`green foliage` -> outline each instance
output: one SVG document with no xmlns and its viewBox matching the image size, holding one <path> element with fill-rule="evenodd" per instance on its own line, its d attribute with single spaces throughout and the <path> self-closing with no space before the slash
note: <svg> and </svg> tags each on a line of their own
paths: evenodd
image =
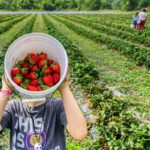
<svg viewBox="0 0 150 150">
<path fill-rule="evenodd" d="M 138 8 L 146 7 L 150 6 L 150 1 L 148 0 L 141 0 L 140 2 L 139 0 Z"/>
<path fill-rule="evenodd" d="M 95 10 L 102 9 L 115 9 L 128 10 L 132 10 L 144 7 L 146 7 L 150 6 L 150 1 L 148 0 L 0 0 L 0 9 L 21 10 L 19 9 L 33 9 L 48 10 L 50 11 L 55 10 L 74 9 L 80 9 L 78 10 L 85 9 Z"/>
<path fill-rule="evenodd" d="M 11 4 L 10 9 L 14 10 L 19 9 L 32 9 L 33 1 L 31 0 L 13 0 Z"/>
<path fill-rule="evenodd" d="M 16 23 L 22 21 L 23 19 L 27 17 L 28 16 L 20 16 L 18 17 L 17 17 L 9 21 L 5 22 L 0 25 L 0 34 L 6 31 L 10 28 Z"/>
<path fill-rule="evenodd" d="M 61 41 L 67 51 L 69 58 L 69 64 L 73 72 L 72 76 L 74 83 L 80 84 L 84 91 L 86 95 L 90 100 L 95 111 L 99 114 L 98 125 L 99 132 L 101 136 L 90 147 L 90 149 L 94 150 L 107 149 L 114 150 L 114 149 L 118 150 L 123 149 L 144 149 L 144 145 L 146 145 L 149 141 L 148 137 L 145 136 L 150 132 L 150 127 L 141 123 L 134 117 L 133 112 L 129 111 L 129 110 L 132 105 L 128 100 L 114 97 L 111 92 L 107 89 L 105 85 L 99 81 L 98 74 L 94 71 L 96 70 L 94 66 L 88 62 L 86 58 L 82 54 L 78 48 L 68 39 L 58 31 L 48 19 L 47 17 L 43 17 L 49 34 L 55 37 Z M 69 148 L 78 149 L 76 145 L 70 143 Z M 85 72 L 91 72 L 89 74 Z"/>
<path fill-rule="evenodd" d="M 7 4 L 5 0 L 0 0 L 0 9 L 4 9 L 7 8 Z"/>
<path fill-rule="evenodd" d="M 48 1 L 48 0 L 47 1 L 43 1 L 42 4 L 42 9 L 51 11 L 55 9 L 55 7 L 53 3 Z"/>
<path fill-rule="evenodd" d="M 112 4 L 113 0 L 101 0 L 101 8 L 104 9 L 112 9 Z"/>
<path fill-rule="evenodd" d="M 67 20 L 62 20 L 64 19 L 54 16 L 56 17 L 54 18 L 63 23 L 78 34 L 88 37 L 90 39 L 94 40 L 98 42 L 101 42 L 107 45 L 109 48 L 119 50 L 122 54 L 126 55 L 135 60 L 140 65 L 144 65 L 148 67 L 149 69 L 150 65 L 150 61 L 149 56 L 150 56 L 150 52 L 149 48 L 140 47 L 135 44 L 129 42 L 125 40 L 122 40 L 116 37 L 111 37 L 104 34 L 97 32 L 92 31 L 94 30 L 89 30 L 78 25 L 72 22 Z M 95 24 L 92 25 L 92 23 L 89 24 L 87 21 L 84 21 L 83 25 L 84 24 L 90 27 L 93 26 L 95 27 Z M 109 29 L 105 32 L 109 34 Z M 115 35 L 117 32 L 116 33 L 113 32 Z"/>
<path fill-rule="evenodd" d="M 90 0 L 86 0 L 86 4 L 85 2 L 87 8 L 91 10 L 96 10 L 100 9 L 100 5 L 101 6 L 100 0 L 91 0 L 93 1 Z"/>
</svg>

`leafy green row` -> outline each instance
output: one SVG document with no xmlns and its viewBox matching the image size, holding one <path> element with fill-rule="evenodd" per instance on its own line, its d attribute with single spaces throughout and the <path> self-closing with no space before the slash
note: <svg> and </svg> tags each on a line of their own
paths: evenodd
<svg viewBox="0 0 150 150">
<path fill-rule="evenodd" d="M 140 47 L 134 44 L 127 41 L 124 41 L 120 39 L 113 37 L 108 36 L 105 34 L 104 34 L 97 32 L 92 31 L 94 30 L 89 29 L 89 30 L 82 27 L 65 19 L 63 19 L 57 16 L 51 16 L 54 18 L 59 21 L 63 23 L 68 27 L 78 34 L 85 36 L 88 38 L 98 42 L 102 42 L 102 43 L 107 45 L 108 47 L 113 49 L 120 50 L 121 53 L 128 56 L 133 59 L 136 60 L 139 65 L 144 65 L 148 67 L 149 69 L 150 65 L 150 49 L 146 48 Z"/>
<path fill-rule="evenodd" d="M 32 32 L 32 30 L 36 17 L 37 16 L 31 16 L 33 17 L 27 16 L 22 19 L 21 17 L 21 20 L 26 19 L 28 18 L 26 17 L 30 18 L 29 17 L 31 18 L 29 19 L 27 24 L 23 27 L 22 26 L 20 31 L 21 32 L 19 32 L 15 34 L 14 34 L 13 38 L 10 42 L 9 44 L 17 38 L 25 34 Z M 4 50 L 3 48 L 4 53 L 5 51 L 8 47 L 8 45 L 5 45 Z"/>
<path fill-rule="evenodd" d="M 85 19 L 76 19 L 75 17 L 63 16 L 61 17 L 68 18 L 70 20 L 80 23 L 87 26 L 92 27 L 92 28 L 97 30 L 101 32 L 102 33 L 108 34 L 112 36 L 114 36 L 121 39 L 126 40 L 139 44 L 144 44 L 146 46 L 150 46 L 150 38 L 147 38 L 143 35 L 138 35 L 138 36 L 131 33 L 130 33 L 123 31 L 119 31 L 118 29 L 107 27 L 107 26 L 95 23 L 92 23 L 92 22 Z"/>
<path fill-rule="evenodd" d="M 0 15 L 0 21 L 10 16 L 11 15 Z"/>
<path fill-rule="evenodd" d="M 15 34 L 14 34 L 10 36 L 14 38 L 10 38 L 12 39 L 7 43 L 3 43 L 5 44 L 3 45 L 0 57 L 1 65 L 3 65 L 4 56 L 6 51 L 9 46 L 14 40 L 20 36 L 24 35 L 25 33 L 29 33 L 33 30 L 31 30 L 35 21 L 35 16 L 29 16 L 25 19 L 29 22 L 27 22 L 22 26 L 21 27 L 19 32 Z M 2 70 L 3 71 L 1 68 L 0 73 L 2 74 Z M 0 67 L 2 68 L 4 67 Z"/>
<path fill-rule="evenodd" d="M 5 17 L 1 18 L 0 19 L 0 23 L 11 20 L 11 19 L 16 18 L 21 16 L 19 15 L 6 15 Z"/>
<path fill-rule="evenodd" d="M 51 22 L 49 17 L 44 16 L 44 20 L 47 28 L 48 33 L 58 39 L 64 46 L 67 51 L 69 58 L 69 63 L 72 74 L 73 81 L 81 86 L 85 93 L 88 99 L 90 99 L 92 106 L 97 112 L 99 116 L 98 123 L 98 127 L 100 136 L 96 142 L 92 144 L 89 149 L 93 150 L 104 149 L 106 148 L 111 149 L 131 149 L 136 149 L 143 148 L 146 143 L 146 137 L 145 135 L 150 129 L 149 127 L 139 122 L 132 114 L 128 109 L 130 107 L 130 103 L 123 99 L 113 97 L 112 93 L 106 87 L 99 79 L 99 75 L 97 70 L 84 56 L 78 48 L 78 47 L 73 44 L 72 41 L 67 38 L 58 31 Z"/>
<path fill-rule="evenodd" d="M 86 17 L 82 15 L 81 17 L 81 15 L 79 16 L 80 15 L 76 16 L 76 17 L 81 19 L 85 19 L 94 23 L 96 23 L 104 25 L 110 27 L 115 28 L 119 30 L 128 32 L 133 34 L 138 37 L 140 34 L 140 36 L 149 37 L 150 33 L 149 26 L 148 28 L 146 24 L 146 28 L 143 32 L 143 29 L 142 31 L 136 30 L 131 29 L 130 26 L 131 23 L 128 23 L 126 26 L 126 21 L 120 22 L 120 23 L 115 20 L 109 20 L 105 18 L 89 18 L 88 16 Z M 131 21 L 132 23 L 132 20 Z"/>
<path fill-rule="evenodd" d="M 89 18 L 95 20 L 93 19 L 100 20 L 109 20 L 111 22 L 115 22 L 120 24 L 121 23 L 126 24 L 124 23 L 128 23 L 132 21 L 133 15 L 129 14 L 100 14 L 96 15 L 83 15 L 87 18 Z"/>
<path fill-rule="evenodd" d="M 0 34 L 6 31 L 10 28 L 16 23 L 21 21 L 27 17 L 27 15 L 23 15 L 23 17 L 21 14 L 21 16 L 8 21 L 1 24 L 0 25 Z"/>
</svg>

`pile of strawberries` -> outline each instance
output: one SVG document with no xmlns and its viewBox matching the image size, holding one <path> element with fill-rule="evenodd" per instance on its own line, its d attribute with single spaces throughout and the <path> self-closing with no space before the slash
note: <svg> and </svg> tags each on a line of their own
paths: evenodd
<svg viewBox="0 0 150 150">
<path fill-rule="evenodd" d="M 20 60 L 11 70 L 11 76 L 13 81 L 19 86 L 30 91 L 42 91 L 47 89 L 53 86 L 59 82 L 60 78 L 60 66 L 52 60 L 48 59 L 47 54 L 42 52 L 43 53 L 38 54 L 32 53 L 28 53 L 24 60 Z"/>
</svg>

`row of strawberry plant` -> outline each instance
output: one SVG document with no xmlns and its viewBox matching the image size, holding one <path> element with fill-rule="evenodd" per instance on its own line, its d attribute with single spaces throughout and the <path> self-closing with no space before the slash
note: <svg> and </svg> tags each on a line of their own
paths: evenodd
<svg viewBox="0 0 150 150">
<path fill-rule="evenodd" d="M 44 32 L 45 30 L 44 31 L 45 27 L 44 23 L 41 13 L 39 16 L 38 14 L 33 28 L 32 32 Z"/>
<path fill-rule="evenodd" d="M 136 119 L 134 117 L 130 111 L 128 110 L 130 106 L 129 102 L 123 99 L 113 97 L 112 92 L 109 91 L 104 84 L 105 83 L 100 82 L 99 75 L 97 70 L 84 56 L 78 48 L 78 47 L 73 44 L 71 40 L 70 40 L 65 36 L 60 33 L 54 26 L 48 17 L 44 16 L 44 20 L 47 28 L 48 33 L 58 39 L 64 46 L 67 51 L 69 58 L 69 63 L 72 74 L 73 81 L 81 86 L 85 93 L 87 97 L 91 102 L 92 106 L 97 112 L 99 115 L 98 123 L 98 127 L 101 137 L 89 148 L 94 150 L 107 148 L 112 149 L 116 149 L 118 146 L 118 149 L 129 149 L 136 148 L 134 149 L 143 148 L 145 143 L 146 143 L 146 139 L 145 135 L 150 129 L 149 127 L 141 123 Z"/>
<path fill-rule="evenodd" d="M 84 25 L 86 25 L 101 32 L 102 33 L 103 33 L 113 36 L 117 37 L 121 39 L 133 42 L 139 44 L 144 44 L 144 46 L 148 46 L 149 48 L 150 44 L 150 38 L 147 38 L 141 35 L 138 36 L 124 31 L 120 31 L 117 29 L 108 27 L 104 25 L 93 23 L 92 22 L 85 19 L 78 19 L 74 17 L 68 16 L 61 16 L 63 17 L 76 22 L 80 23 Z"/>
<path fill-rule="evenodd" d="M 90 22 L 99 24 L 100 25 L 104 25 L 110 28 L 114 28 L 120 31 L 123 31 L 128 32 L 133 35 L 137 37 L 138 39 L 138 37 L 143 38 L 141 37 L 145 38 L 149 38 L 150 33 L 150 29 L 149 28 L 148 29 L 146 24 L 146 28 L 145 30 L 134 30 L 130 27 L 131 23 L 124 24 L 126 23 L 122 22 L 124 23 L 120 23 L 115 20 L 110 20 L 102 18 L 94 18 L 86 16 L 85 16 L 78 15 L 74 17 L 81 19 L 84 19 Z"/>
<path fill-rule="evenodd" d="M 148 27 L 146 27 L 146 29 L 144 31 L 134 30 L 130 28 L 130 24 L 132 23 L 125 25 L 125 24 L 124 22 L 120 23 L 117 23 L 116 20 L 112 20 L 112 21 L 105 18 L 89 18 L 87 15 L 86 17 L 82 15 L 83 16 L 79 15 L 81 16 L 77 15 L 79 16 L 74 16 L 81 19 L 85 19 L 89 21 L 90 22 L 97 23 L 101 25 L 104 25 L 110 28 L 114 28 L 119 30 L 128 32 L 132 34 L 133 34 L 138 37 L 139 35 L 142 36 L 144 37 L 142 38 L 149 37 L 150 33 L 150 31 Z"/>
<path fill-rule="evenodd" d="M 6 15 L 5 17 L 1 18 L 0 19 L 0 23 L 8 21 L 15 18 L 20 17 L 20 15 Z"/>
<path fill-rule="evenodd" d="M 63 23 L 64 24 L 72 30 L 78 34 L 82 35 L 86 37 L 95 41 L 100 42 L 107 45 L 108 47 L 113 49 L 120 50 L 121 53 L 128 56 L 133 59 L 139 64 L 137 65 L 144 65 L 148 67 L 149 69 L 150 65 L 150 49 L 146 48 L 140 47 L 134 44 L 127 41 L 124 41 L 120 39 L 113 37 L 108 36 L 105 34 L 100 33 L 92 30 L 91 29 L 87 29 L 78 25 L 77 24 L 57 16 L 55 16 L 53 15 L 52 17 L 57 20 Z"/>
<path fill-rule="evenodd" d="M 23 17 L 21 14 L 21 16 L 13 19 L 9 21 L 5 22 L 1 24 L 0 25 L 0 34 L 8 30 L 16 23 L 21 21 L 27 17 L 27 15 L 23 15 Z"/>
<path fill-rule="evenodd" d="M 32 31 L 33 25 L 35 21 L 35 18 L 37 17 L 33 16 L 29 16 L 26 18 L 24 18 L 24 21 L 22 25 L 21 23 L 22 27 L 21 25 L 19 32 L 16 33 L 11 35 L 11 39 L 6 43 L 4 43 L 1 49 L 1 56 L 0 54 L 1 65 L 3 65 L 3 61 L 4 59 L 5 53 L 8 47 L 14 40 L 20 36 L 24 35 L 26 33 L 30 33 Z M 2 73 L 3 69 L 2 71 L 2 68 L 0 73 Z M 3 38 L 3 35 L 2 36 Z"/>
<path fill-rule="evenodd" d="M 84 15 L 85 17 L 93 19 L 103 19 L 108 20 L 112 22 L 116 21 L 114 22 L 118 23 L 130 23 L 132 21 L 133 15 L 131 14 L 115 14 L 117 15 L 113 14 L 101 14 L 99 15 Z"/>
<path fill-rule="evenodd" d="M 0 21 L 10 16 L 11 15 L 0 15 Z"/>
</svg>

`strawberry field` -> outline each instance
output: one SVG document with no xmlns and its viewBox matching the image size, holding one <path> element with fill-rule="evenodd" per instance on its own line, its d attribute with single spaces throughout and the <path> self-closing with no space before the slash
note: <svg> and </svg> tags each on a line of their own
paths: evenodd
<svg viewBox="0 0 150 150">
<path fill-rule="evenodd" d="M 132 14 L 103 14 L 99 15 L 0 15 L 0 56 L 1 66 L 0 73 L 3 74 L 3 62 L 6 50 L 11 43 L 17 38 L 25 34 L 33 32 L 41 32 L 46 33 L 58 39 L 64 46 L 67 52 L 69 59 L 69 80 L 71 84 L 71 88 L 79 104 L 87 119 L 89 132 L 88 136 L 84 141 L 80 142 L 75 141 L 67 135 L 67 146 L 69 150 L 146 150 L 150 150 L 150 67 L 150 24 L 148 23 L 145 30 L 143 31 L 134 30 L 130 29 Z M 0 150 L 7 150 L 9 134 L 7 131 L 0 135 Z M 57 92 L 55 96 L 61 96 Z"/>
</svg>

